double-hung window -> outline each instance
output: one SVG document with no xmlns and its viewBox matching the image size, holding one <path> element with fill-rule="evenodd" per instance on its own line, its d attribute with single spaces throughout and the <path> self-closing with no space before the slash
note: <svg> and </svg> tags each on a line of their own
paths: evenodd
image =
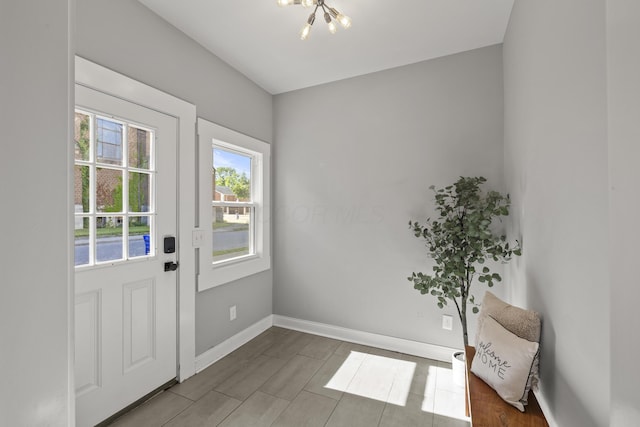
<svg viewBox="0 0 640 427">
<path fill-rule="evenodd" d="M 259 154 L 244 150 L 222 141 L 214 140 L 212 146 L 213 163 L 212 174 L 212 181 L 213 191 L 211 204 L 212 208 L 212 247 L 213 265 L 220 264 L 230 261 L 239 261 L 246 257 L 255 255 L 255 233 L 256 189 L 252 179 L 254 167 L 260 162 Z"/>
<path fill-rule="evenodd" d="M 214 124 L 199 118 L 198 123 L 200 161 L 199 166 L 200 207 L 199 212 L 199 231 L 205 234 L 199 247 L 200 253 L 200 270 L 198 282 L 199 291 L 235 280 L 270 268 L 270 227 L 268 210 L 269 200 L 269 178 L 270 146 L 266 143 Z"/>
</svg>

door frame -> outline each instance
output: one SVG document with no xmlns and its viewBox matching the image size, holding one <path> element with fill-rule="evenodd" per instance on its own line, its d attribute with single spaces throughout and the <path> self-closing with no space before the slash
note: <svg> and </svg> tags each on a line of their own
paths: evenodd
<svg viewBox="0 0 640 427">
<path fill-rule="evenodd" d="M 197 193 L 194 168 L 197 163 L 196 152 L 196 106 L 152 87 L 75 55 L 75 79 L 76 83 L 176 118 L 178 132 L 177 136 L 178 152 L 177 167 L 178 171 L 177 248 L 180 266 L 177 272 L 177 284 L 178 288 L 177 299 L 177 378 L 180 383 L 195 374 L 195 306 L 196 284 L 196 253 L 191 237 L 193 232 L 197 227 L 196 197 Z M 74 322 L 69 327 L 74 328 Z M 69 309 L 73 311 L 74 305 Z"/>
</svg>

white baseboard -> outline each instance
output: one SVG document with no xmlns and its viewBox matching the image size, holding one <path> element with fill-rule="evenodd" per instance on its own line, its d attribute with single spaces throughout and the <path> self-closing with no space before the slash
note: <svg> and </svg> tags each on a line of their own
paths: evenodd
<svg viewBox="0 0 640 427">
<path fill-rule="evenodd" d="M 259 335 L 268 329 L 273 325 L 273 316 L 271 315 L 266 317 L 226 340 L 196 357 L 195 364 L 195 368 L 196 374 L 200 372 L 246 343 Z"/>
<path fill-rule="evenodd" d="M 340 340 L 403 353 L 450 363 L 452 353 L 459 350 L 451 348 L 361 331 L 315 322 L 276 315 L 270 315 L 259 321 L 242 331 L 196 357 L 195 362 L 195 369 L 196 373 L 200 372 L 273 326 L 276 326 Z"/>
<path fill-rule="evenodd" d="M 560 427 L 553 417 L 549 406 L 545 398 L 543 393 L 541 392 L 542 388 L 540 382 L 539 382 L 537 391 L 534 391 L 535 396 L 546 419 L 550 427 Z"/>
<path fill-rule="evenodd" d="M 277 315 L 273 315 L 273 325 L 285 328 L 364 345 L 403 353 L 450 363 L 453 352 L 460 350 L 410 340 L 350 329 L 321 323 L 303 320 Z"/>
</svg>

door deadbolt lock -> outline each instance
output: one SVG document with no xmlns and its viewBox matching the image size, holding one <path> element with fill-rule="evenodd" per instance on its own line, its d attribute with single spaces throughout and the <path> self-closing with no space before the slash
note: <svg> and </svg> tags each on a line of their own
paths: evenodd
<svg viewBox="0 0 640 427">
<path fill-rule="evenodd" d="M 164 263 L 164 270 L 165 272 L 172 271 L 176 271 L 179 265 L 180 264 L 176 263 L 170 261 Z"/>
<path fill-rule="evenodd" d="M 165 236 L 163 240 L 163 251 L 166 255 L 167 254 L 175 253 L 176 249 L 176 238 L 173 236 Z"/>
</svg>

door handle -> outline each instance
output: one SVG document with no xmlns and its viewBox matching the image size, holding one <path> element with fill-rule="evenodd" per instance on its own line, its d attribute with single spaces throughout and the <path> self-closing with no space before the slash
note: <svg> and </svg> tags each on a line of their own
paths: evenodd
<svg viewBox="0 0 640 427">
<path fill-rule="evenodd" d="M 175 262 L 175 263 L 170 261 L 164 263 L 164 270 L 165 272 L 172 271 L 176 271 L 179 265 L 179 263 Z"/>
</svg>

